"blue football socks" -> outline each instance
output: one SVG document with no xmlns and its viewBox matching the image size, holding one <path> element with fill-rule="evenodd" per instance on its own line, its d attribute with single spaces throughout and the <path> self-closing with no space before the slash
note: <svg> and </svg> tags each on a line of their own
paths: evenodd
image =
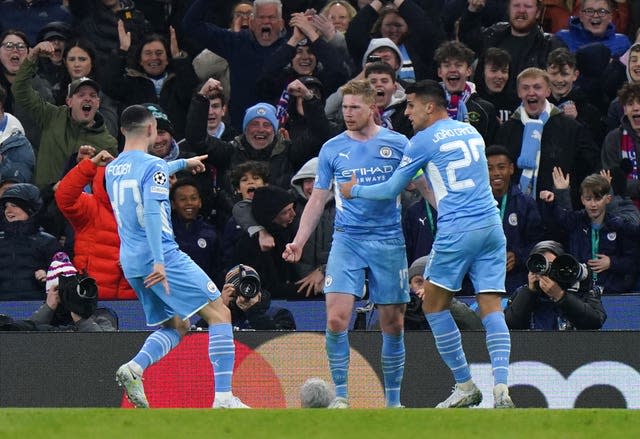
<svg viewBox="0 0 640 439">
<path fill-rule="evenodd" d="M 509 329 L 506 324 L 503 311 L 497 311 L 488 314 L 481 320 L 486 330 L 486 343 L 490 358 L 494 377 L 494 385 L 501 384 L 507 384 L 509 360 L 511 346 Z"/>
<path fill-rule="evenodd" d="M 179 332 L 172 328 L 162 328 L 152 333 L 146 340 L 141 349 L 132 361 L 138 365 L 144 370 L 165 356 L 168 352 L 179 344 L 181 338 Z"/>
<path fill-rule="evenodd" d="M 395 335 L 382 332 L 382 344 L 381 361 L 384 380 L 386 407 L 398 407 L 401 405 L 400 400 L 400 393 L 404 370 L 405 360 L 405 350 L 403 333 Z"/>
<path fill-rule="evenodd" d="M 348 332 L 344 331 L 336 333 L 327 329 L 325 334 L 326 350 L 331 374 L 335 387 L 337 397 L 348 398 L 348 391 L 347 387 L 348 381 L 348 372 L 350 357 L 350 350 L 348 336 Z"/>
<path fill-rule="evenodd" d="M 231 392 L 232 388 L 232 379 L 235 356 L 235 348 L 231 323 L 219 323 L 209 326 L 209 357 L 213 366 L 215 391 L 216 393 L 223 392 Z"/>
<path fill-rule="evenodd" d="M 449 309 L 434 313 L 425 313 L 425 316 L 431 328 L 435 341 L 436 346 L 443 360 L 451 370 L 454 376 L 456 383 L 463 383 L 471 380 L 471 375 L 462 346 L 460 332 L 449 310 Z"/>
</svg>

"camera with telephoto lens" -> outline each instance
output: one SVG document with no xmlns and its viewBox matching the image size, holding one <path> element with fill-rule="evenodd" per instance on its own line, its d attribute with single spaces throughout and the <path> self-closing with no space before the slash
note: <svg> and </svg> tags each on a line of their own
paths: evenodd
<svg viewBox="0 0 640 439">
<path fill-rule="evenodd" d="M 258 295 L 261 290 L 261 283 L 259 275 L 255 269 L 247 265 L 239 264 L 231 269 L 227 274 L 226 278 L 226 282 L 234 285 L 236 295 L 241 296 L 247 299 L 251 299 Z"/>
<path fill-rule="evenodd" d="M 572 256 L 568 254 L 563 254 L 557 257 L 551 264 L 542 253 L 535 253 L 530 255 L 526 262 L 527 269 L 532 273 L 547 276 L 556 282 L 562 287 L 567 288 L 572 286 L 577 282 L 581 282 L 587 278 L 589 274 L 588 269 L 585 264 L 580 263 Z"/>
<path fill-rule="evenodd" d="M 88 318 L 96 311 L 98 298 L 98 290 L 96 282 L 94 279 L 84 274 L 74 274 L 70 275 L 59 275 L 58 279 L 59 283 L 59 295 L 61 303 L 70 311 L 75 313 L 84 318 Z"/>
</svg>

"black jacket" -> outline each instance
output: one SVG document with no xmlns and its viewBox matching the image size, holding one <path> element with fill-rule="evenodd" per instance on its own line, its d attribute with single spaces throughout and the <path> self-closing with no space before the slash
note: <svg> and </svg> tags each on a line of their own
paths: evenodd
<svg viewBox="0 0 640 439">
<path fill-rule="evenodd" d="M 25 221 L 3 222 L 3 229 L 0 233 L 0 281 L 0 300 L 45 300 L 45 284 L 36 280 L 35 272 L 40 269 L 47 271 L 54 254 L 60 250 L 60 244 L 53 236 L 38 230 L 32 218 Z"/>
<path fill-rule="evenodd" d="M 580 207 L 578 193 L 579 184 L 586 176 L 600 168 L 600 153 L 599 148 L 592 140 L 589 132 L 578 122 L 556 111 L 551 115 L 544 127 L 542 135 L 540 161 L 538 176 L 537 191 L 546 190 L 552 191 L 554 186 L 552 175 L 553 167 L 558 166 L 566 173 L 571 173 L 571 188 L 573 205 L 576 209 Z M 506 146 L 516 163 L 521 152 L 524 127 L 516 112 L 512 118 L 500 127 L 495 138 L 495 143 Z M 515 182 L 519 181 L 521 170 L 517 169 L 512 178 Z M 542 214 L 542 206 L 539 201 L 539 205 Z"/>
<path fill-rule="evenodd" d="M 208 105 L 205 98 L 195 96 L 190 109 L 186 130 L 186 137 L 190 153 L 199 155 L 208 154 L 207 163 L 217 169 L 217 183 L 221 191 L 220 195 L 224 200 L 224 210 L 230 213 L 235 203 L 233 199 L 234 190 L 230 178 L 230 171 L 239 164 L 252 160 L 267 162 L 270 170 L 270 183 L 289 190 L 291 177 L 306 161 L 318 154 L 322 144 L 317 142 L 307 143 L 306 141 L 294 142 L 284 139 L 277 134 L 272 144 L 262 150 L 256 150 L 248 144 L 243 133 L 230 141 L 225 141 L 208 135 L 206 129 Z"/>
<path fill-rule="evenodd" d="M 109 65 L 118 50 L 119 45 L 119 41 L 117 24 L 118 20 L 122 20 L 125 26 L 125 30 L 131 34 L 132 47 L 134 47 L 146 32 L 151 30 L 142 13 L 136 9 L 132 0 L 119 0 L 123 7 L 119 11 L 115 13 L 105 6 L 102 1 L 96 0 L 90 9 L 88 15 L 82 15 L 85 17 L 77 24 L 77 33 L 92 42 L 96 49 L 98 60 L 94 60 L 98 66 Z M 85 2 L 90 3 L 88 0 L 82 0 Z"/>
<path fill-rule="evenodd" d="M 487 28 L 481 28 L 481 14 L 465 11 L 461 18 L 459 31 L 460 39 L 475 52 L 478 57 L 478 62 L 475 72 L 474 83 L 484 83 L 484 51 L 490 47 L 502 48 L 504 40 L 511 35 L 511 25 L 507 22 L 497 23 Z M 515 64 L 512 60 L 509 70 L 509 81 L 505 88 L 514 94 L 516 88 L 516 77 L 524 68 L 533 67 L 545 68 L 548 55 L 553 49 L 566 46 L 559 38 L 545 32 L 538 26 L 532 31 L 530 44 L 527 51 L 519 56 L 519 63 Z"/>
<path fill-rule="evenodd" d="M 603 115 L 596 106 L 592 104 L 592 98 L 580 89 L 575 87 L 568 94 L 560 99 L 555 99 L 552 94 L 548 99 L 548 101 L 560 108 L 568 101 L 572 101 L 575 105 L 578 113 L 576 120 L 582 124 L 584 128 L 590 132 L 593 140 L 598 146 L 602 145 L 605 134 L 605 129 L 603 121 Z"/>
<path fill-rule="evenodd" d="M 510 302 L 505 310 L 505 317 L 507 325 L 510 329 L 539 329 L 546 330 L 569 329 L 600 329 L 606 320 L 607 316 L 601 301 L 601 293 L 599 289 L 589 289 L 581 288 L 577 290 L 565 290 L 565 294 L 558 302 L 553 302 L 544 293 L 531 290 L 525 285 L 516 290 L 511 297 Z"/>
<path fill-rule="evenodd" d="M 492 103 L 481 98 L 477 93 L 473 93 L 469 98 L 466 104 L 468 112 L 469 122 L 482 136 L 487 146 L 492 144 L 498 128 L 498 115 L 496 110 Z"/>
<path fill-rule="evenodd" d="M 412 62 L 415 74 L 416 80 L 427 79 L 435 79 L 436 66 L 433 57 L 438 46 L 445 38 L 444 32 L 440 19 L 434 20 L 431 15 L 427 15 L 423 9 L 411 0 L 407 0 L 398 9 L 399 15 L 406 21 L 409 30 L 404 44 Z M 369 4 L 359 10 L 350 23 L 345 35 L 348 48 L 354 63 L 359 71 L 362 66 L 362 60 L 371 38 L 378 38 L 382 35 L 372 33 L 372 28 L 379 15 Z"/>
<path fill-rule="evenodd" d="M 285 261 L 282 257 L 286 244 L 292 241 L 297 230 L 295 225 L 284 228 L 271 224 L 266 229 L 274 237 L 275 247 L 265 252 L 261 251 L 257 233 L 251 238 L 248 233 L 242 233 L 236 245 L 232 265 L 243 264 L 251 266 L 259 273 L 263 287 L 269 291 L 274 299 L 292 299 L 304 297 L 296 293 L 297 287 L 295 283 L 299 278 L 294 265 Z"/>
<path fill-rule="evenodd" d="M 176 141 L 181 140 L 185 133 L 186 116 L 194 89 L 198 83 L 198 79 L 192 65 L 191 60 L 187 57 L 172 58 L 167 69 L 168 75 L 158 97 L 153 82 L 144 72 L 133 69 L 126 69 L 127 53 L 119 50 L 118 57 L 111 60 L 107 67 L 108 73 L 105 79 L 104 88 L 107 94 L 121 103 L 122 109 L 134 104 L 151 103 L 156 103 L 165 111 L 175 130 L 173 136 Z"/>
</svg>

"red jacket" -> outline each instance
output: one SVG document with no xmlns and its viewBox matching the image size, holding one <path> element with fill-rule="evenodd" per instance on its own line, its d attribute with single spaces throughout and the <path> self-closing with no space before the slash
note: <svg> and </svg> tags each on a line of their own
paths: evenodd
<svg viewBox="0 0 640 439">
<path fill-rule="evenodd" d="M 75 236 L 73 265 L 81 272 L 86 272 L 95 279 L 98 286 L 98 295 L 100 300 L 138 299 L 134 291 L 126 280 L 119 263 L 119 250 L 120 244 L 116 222 L 104 184 L 105 167 L 98 167 L 88 159 L 84 159 L 62 179 L 55 193 L 55 199 L 60 210 L 73 227 Z M 91 182 L 93 194 L 83 192 L 84 187 Z"/>
</svg>

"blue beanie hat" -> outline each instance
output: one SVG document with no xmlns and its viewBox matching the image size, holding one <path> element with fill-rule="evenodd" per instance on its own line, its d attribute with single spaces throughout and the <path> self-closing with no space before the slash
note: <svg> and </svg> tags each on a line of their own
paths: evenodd
<svg viewBox="0 0 640 439">
<path fill-rule="evenodd" d="M 251 107 L 246 110 L 243 122 L 242 130 L 245 131 L 248 124 L 253 120 L 257 118 L 264 118 L 268 120 L 273 127 L 274 131 L 278 131 L 278 121 L 276 115 L 276 110 L 274 106 L 270 104 L 266 103 L 258 103 Z"/>
</svg>

